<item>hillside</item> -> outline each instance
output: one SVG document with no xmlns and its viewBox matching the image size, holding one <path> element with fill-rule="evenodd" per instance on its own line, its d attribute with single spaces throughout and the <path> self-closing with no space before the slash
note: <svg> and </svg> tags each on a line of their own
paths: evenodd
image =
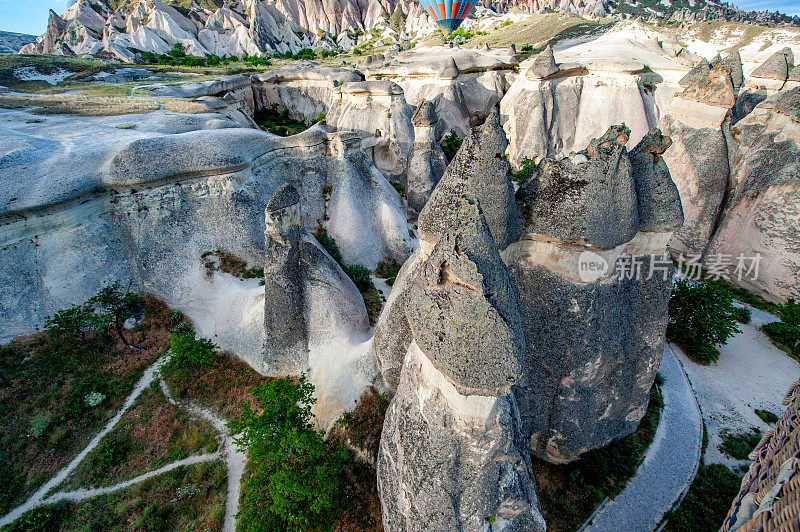
<svg viewBox="0 0 800 532">
<path fill-rule="evenodd" d="M 0 31 L 0 53 L 16 53 L 22 47 L 27 44 L 35 42 L 37 36 L 10 32 Z"/>
</svg>

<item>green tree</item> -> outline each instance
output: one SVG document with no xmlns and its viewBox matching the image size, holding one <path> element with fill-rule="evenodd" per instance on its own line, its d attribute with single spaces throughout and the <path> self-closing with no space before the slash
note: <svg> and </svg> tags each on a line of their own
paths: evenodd
<svg viewBox="0 0 800 532">
<path fill-rule="evenodd" d="M 181 380 L 185 380 L 189 374 L 211 366 L 217 356 L 217 346 L 209 340 L 195 337 L 193 333 L 183 334 L 177 332 L 172 334 L 168 342 L 170 350 L 170 357 L 161 370 L 164 374 L 171 375 Z"/>
<path fill-rule="evenodd" d="M 402 33 L 405 27 L 406 20 L 406 16 L 399 5 L 391 15 L 389 19 L 389 27 L 393 30 L 399 35 Z"/>
<path fill-rule="evenodd" d="M 447 136 L 445 136 L 441 144 L 441 146 L 444 152 L 448 162 L 452 161 L 462 144 L 462 140 L 454 129 Z"/>
<path fill-rule="evenodd" d="M 297 380 L 286 378 L 268 382 L 254 389 L 253 393 L 258 401 L 258 411 L 254 411 L 249 404 L 243 405 L 243 414 L 229 423 L 236 443 L 242 449 L 249 449 L 250 460 L 254 467 L 253 475 L 242 485 L 241 509 L 238 518 L 238 529 L 246 531 L 277 530 L 290 530 L 295 531 L 329 529 L 341 507 L 341 476 L 348 457 L 348 450 L 341 445 L 325 442 L 323 431 L 315 431 L 312 424 L 311 408 L 315 402 L 313 395 L 314 387 L 302 374 Z"/>
<path fill-rule="evenodd" d="M 699 362 L 708 363 L 718 358 L 717 347 L 726 344 L 729 338 L 740 331 L 737 325 L 732 297 L 729 292 L 715 285 L 707 283 L 695 283 L 679 279 L 673 288 L 669 306 L 669 320 L 667 328 L 667 335 L 669 339 L 687 350 L 687 354 Z"/>
</svg>

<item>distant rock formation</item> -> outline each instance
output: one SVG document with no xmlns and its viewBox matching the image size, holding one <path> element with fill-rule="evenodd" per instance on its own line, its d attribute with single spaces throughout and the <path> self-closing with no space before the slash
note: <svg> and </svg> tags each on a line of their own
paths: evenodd
<svg viewBox="0 0 800 532">
<path fill-rule="evenodd" d="M 656 123 L 658 113 L 655 96 L 656 86 L 663 81 L 662 77 L 651 70 L 643 60 L 624 58 L 607 59 L 605 54 L 599 54 L 594 64 L 557 63 L 549 45 L 532 60 L 523 61 L 521 71 L 500 103 L 500 113 L 503 118 L 503 126 L 510 140 L 508 158 L 513 168 L 520 168 L 525 158 L 537 161 L 547 158 L 568 155 L 583 148 L 593 139 L 601 135 L 613 124 L 625 123 L 632 131 L 629 148 L 633 147 Z M 665 64 L 665 68 L 681 68 L 680 63 L 664 57 L 664 51 L 657 52 L 642 46 L 637 49 L 637 57 L 647 57 Z M 612 42 L 608 46 L 619 46 Z"/>
<path fill-rule="evenodd" d="M 10 32 L 4 31 L 0 31 L 0 53 L 6 54 L 11 53 L 17 53 L 21 47 L 36 41 L 36 36 L 32 35 Z"/>
<path fill-rule="evenodd" d="M 366 79 L 390 80 L 401 86 L 408 104 L 416 108 L 426 101 L 432 101 L 440 122 L 437 132 L 437 140 L 454 129 L 462 138 L 468 134 L 471 128 L 482 123 L 493 111 L 510 85 L 510 79 L 519 63 L 514 54 L 504 50 L 472 50 L 457 48 L 442 48 L 417 51 L 413 50 L 399 54 L 384 64 L 380 64 L 363 69 Z"/>
<path fill-rule="evenodd" d="M 634 431 L 646 410 L 649 394 L 663 351 L 673 267 L 665 248 L 672 232 L 683 223 L 680 198 L 662 156 L 670 141 L 657 130 L 651 130 L 629 154 L 625 148 L 630 131 L 625 126 L 613 126 L 601 137 L 592 141 L 587 149 L 562 160 L 547 159 L 540 164 L 535 175 L 516 192 L 528 222 L 526 234 L 502 253 L 520 295 L 526 347 L 523 375 L 514 388 L 525 436 L 534 455 L 555 463 L 571 462 L 588 450 L 599 448 Z"/>
<path fill-rule="evenodd" d="M 751 113 L 736 124 L 736 131 L 732 134 L 737 146 L 735 164 L 732 169 L 720 219 L 704 257 L 707 264 L 715 264 L 715 268 L 725 271 L 731 281 L 772 300 L 783 301 L 789 298 L 800 300 L 800 182 L 800 86 L 790 90 L 780 91 L 755 107 Z"/>
<path fill-rule="evenodd" d="M 429 102 L 425 102 L 417 108 L 412 118 L 412 122 L 414 126 L 414 141 L 409 154 L 406 172 L 405 189 L 405 194 L 408 207 L 413 211 L 420 212 L 426 204 L 431 193 L 445 172 L 447 161 L 444 153 L 441 147 L 435 139 L 435 130 L 438 120 L 433 104 Z"/>
<path fill-rule="evenodd" d="M 789 79 L 789 74 L 794 70 L 794 57 L 791 48 L 786 47 L 772 55 L 762 64 L 753 71 L 748 78 L 746 86 L 750 89 L 756 88 L 766 90 L 769 94 L 784 89 L 786 84 Z"/>
<path fill-rule="evenodd" d="M 722 65 L 717 65 L 687 87 L 675 99 L 669 111 L 661 121 L 661 128 L 672 140 L 672 146 L 665 152 L 664 157 L 680 192 L 686 221 L 682 229 L 676 232 L 670 246 L 674 252 L 687 255 L 703 255 L 717 224 L 729 186 L 730 169 L 735 162 L 735 145 L 730 133 L 731 109 L 736 104 L 736 95 L 729 71 Z"/>
<path fill-rule="evenodd" d="M 457 225 L 446 230 L 407 278 L 409 296 L 405 303 L 405 313 L 410 324 L 411 339 L 400 371 L 398 388 L 387 413 L 381 438 L 378 462 L 378 484 L 385 530 L 482 530 L 487 522 L 498 523 L 506 530 L 532 531 L 545 529 L 526 451 L 517 447 L 516 407 L 508 391 L 520 374 L 524 341 L 519 314 L 519 300 L 475 198 L 464 194 L 451 205 Z"/>
</svg>

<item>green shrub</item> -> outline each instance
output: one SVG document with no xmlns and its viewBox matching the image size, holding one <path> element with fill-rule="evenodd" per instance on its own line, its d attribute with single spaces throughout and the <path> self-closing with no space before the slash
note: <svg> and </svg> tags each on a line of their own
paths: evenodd
<svg viewBox="0 0 800 532">
<path fill-rule="evenodd" d="M 348 275 L 359 290 L 362 291 L 367 290 L 374 286 L 371 279 L 371 271 L 365 267 L 357 264 L 355 265 L 347 265 L 343 267 L 344 272 Z"/>
<path fill-rule="evenodd" d="M 678 508 L 667 515 L 668 522 L 665 530 L 679 532 L 718 530 L 725 518 L 730 507 L 740 488 L 741 477 L 723 465 L 717 464 L 706 465 L 701 462 L 696 476 L 686 496 Z"/>
<path fill-rule="evenodd" d="M 735 459 L 742 460 L 746 460 L 748 456 L 753 450 L 759 442 L 761 438 L 761 432 L 754 428 L 751 432 L 733 433 L 728 433 L 722 434 L 722 442 L 718 447 L 721 452 Z"/>
<path fill-rule="evenodd" d="M 733 299 L 730 294 L 714 285 L 706 283 L 693 283 L 680 279 L 674 286 L 669 305 L 669 322 L 667 328 L 667 337 L 686 350 L 688 356 L 701 363 L 708 363 L 718 358 L 717 346 L 725 345 L 730 337 L 740 331 L 733 316 Z"/>
<path fill-rule="evenodd" d="M 43 436 L 53 421 L 53 415 L 48 412 L 43 412 L 39 411 L 30 420 L 30 429 L 28 433 L 31 438 L 39 438 Z"/>
<path fill-rule="evenodd" d="M 395 259 L 389 259 L 385 257 L 378 264 L 374 272 L 376 277 L 385 279 L 388 285 L 392 286 L 396 280 L 396 278 L 402 265 L 398 263 Z"/>
<path fill-rule="evenodd" d="M 327 235 L 327 230 L 322 226 L 318 226 L 317 230 L 313 234 L 319 243 L 338 264 L 342 265 L 342 257 L 335 240 Z"/>
<path fill-rule="evenodd" d="M 800 327 L 782 322 L 772 322 L 763 325 L 761 329 L 773 342 L 784 348 L 796 357 L 800 357 Z"/>
<path fill-rule="evenodd" d="M 254 389 L 253 393 L 259 403 L 257 413 L 247 404 L 243 405 L 243 414 L 231 421 L 230 426 L 237 445 L 242 449 L 248 449 L 254 469 L 252 476 L 243 483 L 237 529 L 244 531 L 279 530 L 316 530 L 329 528 L 342 509 L 341 477 L 345 464 L 348 460 L 348 452 L 343 445 L 325 443 L 323 431 L 315 431 L 311 422 L 311 408 L 315 402 L 312 386 L 302 374 L 297 380 L 289 378 L 270 381 Z"/>
<path fill-rule="evenodd" d="M 399 183 L 391 182 L 390 183 L 392 186 L 398 193 L 401 197 L 405 197 L 405 186 Z"/>
<path fill-rule="evenodd" d="M 737 322 L 745 324 L 749 324 L 751 320 L 751 310 L 746 307 L 738 307 L 734 306 L 732 315 Z"/>
<path fill-rule="evenodd" d="M 448 162 L 452 161 L 461 146 L 463 141 L 455 130 L 451 130 L 451 132 L 446 136 L 444 138 L 441 144 L 443 150 Z"/>
<path fill-rule="evenodd" d="M 800 304 L 793 299 L 789 299 L 781 308 L 779 312 L 779 316 L 782 322 L 789 325 L 793 325 L 800 328 Z"/>
<path fill-rule="evenodd" d="M 519 171 L 515 172 L 512 176 L 512 180 L 516 182 L 521 185 L 527 181 L 531 176 L 535 170 L 537 164 L 532 160 L 528 158 L 524 158 L 522 162 L 522 166 Z"/>
<path fill-rule="evenodd" d="M 209 340 L 201 338 L 195 338 L 194 334 L 185 334 L 173 333 L 168 342 L 170 349 L 170 358 L 161 369 L 164 374 L 173 376 L 181 380 L 185 380 L 189 374 L 211 366 L 218 355 L 216 351 L 218 347 Z"/>
<path fill-rule="evenodd" d="M 91 466 L 90 481 L 95 484 L 101 482 L 109 469 L 125 460 L 131 450 L 131 442 L 123 435 L 117 435 L 100 443 L 93 452 L 91 456 Z"/>
<path fill-rule="evenodd" d="M 770 411 L 759 409 L 755 409 L 756 415 L 766 423 L 771 424 L 775 423 L 780 419 L 777 415 Z"/>
</svg>

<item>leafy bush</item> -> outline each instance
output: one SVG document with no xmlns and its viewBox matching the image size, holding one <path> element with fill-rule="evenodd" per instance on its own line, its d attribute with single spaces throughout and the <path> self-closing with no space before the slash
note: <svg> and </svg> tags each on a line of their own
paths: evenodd
<svg viewBox="0 0 800 532">
<path fill-rule="evenodd" d="M 321 224 L 313 234 L 314 236 L 320 244 L 337 263 L 342 264 L 342 257 L 335 240 L 327 235 L 327 230 Z"/>
<path fill-rule="evenodd" d="M 701 363 L 708 363 L 718 358 L 717 346 L 725 345 L 730 337 L 740 331 L 733 316 L 733 299 L 730 294 L 714 285 L 706 283 L 696 283 L 680 280 L 674 286 L 669 305 L 669 322 L 667 328 L 667 337 L 686 350 L 688 356 Z"/>
<path fill-rule="evenodd" d="M 53 421 L 53 415 L 48 412 L 39 411 L 30 419 L 30 429 L 28 433 L 31 438 L 39 438 L 45 434 Z"/>
<path fill-rule="evenodd" d="M 763 325 L 761 329 L 772 341 L 796 357 L 800 357 L 800 329 L 798 326 L 789 324 L 782 322 L 772 322 Z"/>
<path fill-rule="evenodd" d="M 759 409 L 755 409 L 756 415 L 766 423 L 771 424 L 775 423 L 780 419 L 777 415 L 770 411 Z"/>
<path fill-rule="evenodd" d="M 376 277 L 386 279 L 386 283 L 390 286 L 393 285 L 399 272 L 401 265 L 394 259 L 389 259 L 385 257 L 378 263 L 374 273 Z"/>
<path fill-rule="evenodd" d="M 391 182 L 390 183 L 392 186 L 398 193 L 401 197 L 405 197 L 405 186 L 399 183 Z"/>
<path fill-rule="evenodd" d="M 699 469 L 690 489 L 679 507 L 665 517 L 669 519 L 665 530 L 679 532 L 717 530 L 725 518 L 733 500 L 739 492 L 741 477 L 723 465 L 717 464 L 706 465 L 701 462 Z"/>
<path fill-rule="evenodd" d="M 745 324 L 749 324 L 751 320 L 751 310 L 746 307 L 736 307 L 736 305 L 733 309 L 733 317 L 737 322 Z"/>
<path fill-rule="evenodd" d="M 368 290 L 374 286 L 371 279 L 371 271 L 365 267 L 357 264 L 355 265 L 347 265 L 343 267 L 344 272 L 348 275 L 356 286 L 361 291 Z"/>
<path fill-rule="evenodd" d="M 325 443 L 323 431 L 314 431 L 311 421 L 311 408 L 315 402 L 312 386 L 302 374 L 297 380 L 289 378 L 270 381 L 254 389 L 253 393 L 259 402 L 257 414 L 248 404 L 244 404 L 242 414 L 230 422 L 230 426 L 237 445 L 242 449 L 249 449 L 251 463 L 255 468 L 251 477 L 243 483 L 237 528 L 244 531 L 269 530 L 313 530 L 329 528 L 341 510 L 341 477 L 349 453 L 343 445 Z"/>
<path fill-rule="evenodd" d="M 218 355 L 216 351 L 218 347 L 209 340 L 201 338 L 195 338 L 194 334 L 185 334 L 173 333 L 169 339 L 170 357 L 162 368 L 162 372 L 175 377 L 181 380 L 185 380 L 189 374 L 211 366 Z"/>
<path fill-rule="evenodd" d="M 124 435 L 118 435 L 100 443 L 91 455 L 91 469 L 90 480 L 94 483 L 98 483 L 102 481 L 107 471 L 114 466 L 122 462 L 128 455 L 131 450 L 131 443 Z"/>
<path fill-rule="evenodd" d="M 528 180 L 535 170 L 536 166 L 535 161 L 526 157 L 522 162 L 522 166 L 519 171 L 515 172 L 512 176 L 512 180 L 516 182 L 521 185 Z"/>
<path fill-rule="evenodd" d="M 444 152 L 448 162 L 452 161 L 461 146 L 463 141 L 455 130 L 451 130 L 451 131 L 448 135 L 444 137 L 443 141 L 441 142 L 441 146 Z"/>
<path fill-rule="evenodd" d="M 746 460 L 748 456 L 760 441 L 761 437 L 761 432 L 754 428 L 751 432 L 733 433 L 726 433 L 722 435 L 722 442 L 718 447 L 721 452 L 735 459 L 742 460 Z"/>
</svg>

